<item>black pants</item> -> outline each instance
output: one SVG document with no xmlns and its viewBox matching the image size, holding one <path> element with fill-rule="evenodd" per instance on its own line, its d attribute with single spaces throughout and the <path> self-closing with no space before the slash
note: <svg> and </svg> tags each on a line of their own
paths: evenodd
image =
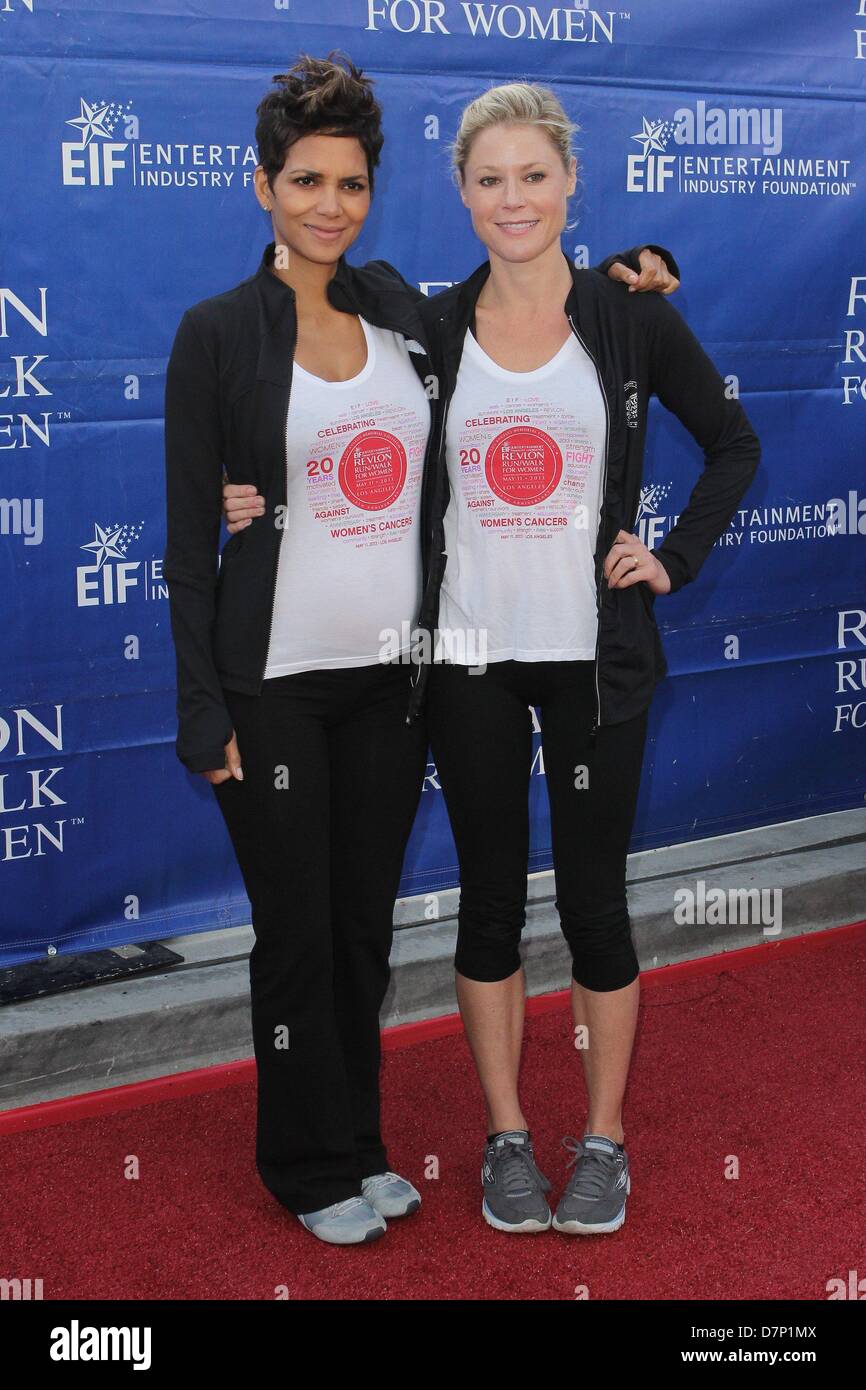
<svg viewBox="0 0 866 1390">
<path fill-rule="evenodd" d="M 432 666 L 428 691 L 428 732 L 456 844 L 461 880 L 456 967 L 460 974 L 480 982 L 508 979 L 520 967 L 519 942 L 525 919 L 529 842 L 528 796 L 532 757 L 531 703 L 538 711 L 550 812 L 557 910 L 572 957 L 572 978 L 594 992 L 626 987 L 639 973 L 626 904 L 626 861 L 641 775 L 648 711 L 621 724 L 601 725 L 594 737 L 588 733 L 594 705 L 594 665 L 593 661 L 505 662 L 490 663 L 483 674 L 471 674 L 468 667 L 443 663 Z"/>
<path fill-rule="evenodd" d="M 388 983 L 394 909 L 404 853 L 418 803 L 426 764 L 426 729 L 405 724 L 410 666 L 378 663 L 368 667 L 315 671 L 265 680 L 260 697 L 224 691 L 237 736 L 244 778 L 214 785 L 215 796 L 228 828 L 251 905 L 255 941 L 250 957 L 251 1013 L 258 1082 L 256 1164 L 263 1183 L 284 1206 L 298 1214 L 316 1210 L 359 1193 L 362 1178 L 388 1169 L 379 1116 L 380 1010 Z"/>
</svg>

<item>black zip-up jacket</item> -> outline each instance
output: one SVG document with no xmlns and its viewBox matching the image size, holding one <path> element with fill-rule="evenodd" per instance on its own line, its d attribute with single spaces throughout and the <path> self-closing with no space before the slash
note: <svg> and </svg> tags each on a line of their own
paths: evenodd
<svg viewBox="0 0 866 1390">
<path fill-rule="evenodd" d="M 222 769 L 233 725 L 222 694 L 225 689 L 260 695 L 266 666 L 274 604 L 278 557 L 287 503 L 285 432 L 297 331 L 294 291 L 270 271 L 276 243 L 266 245 L 257 271 L 231 289 L 193 304 L 181 317 L 167 366 L 165 393 L 165 440 L 167 539 L 162 569 L 168 588 L 177 673 L 178 756 L 191 773 Z M 438 408 L 427 328 L 419 310 L 430 301 L 383 260 L 353 268 L 342 257 L 327 292 L 334 308 L 365 317 L 373 325 L 401 333 L 417 347 L 408 354 L 431 402 L 431 427 L 424 477 L 438 464 L 436 423 Z M 265 514 L 229 539 L 218 558 L 224 468 L 229 482 L 254 484 L 265 499 Z M 425 611 L 432 611 L 441 566 L 429 566 L 442 518 L 428 513 L 430 489 L 425 480 L 420 507 Z M 639 270 L 639 247 L 610 257 L 598 268 L 603 273 L 615 258 Z M 418 718 L 420 689 L 416 684 L 406 721 Z M 671 271 L 678 275 L 672 256 L 661 247 Z"/>
<path fill-rule="evenodd" d="M 651 701 L 655 685 L 668 672 L 654 613 L 655 596 L 644 581 L 610 589 L 603 572 L 604 561 L 620 529 L 633 534 L 640 497 L 648 404 L 652 393 L 681 420 L 704 451 L 704 466 L 683 512 L 654 554 L 671 578 L 671 594 L 695 578 L 710 550 L 731 521 L 759 466 L 760 444 L 739 401 L 727 398 L 723 380 L 678 312 L 658 293 L 629 294 L 626 286 L 590 271 L 576 270 L 569 262 L 573 283 L 563 306 L 573 332 L 595 363 L 605 402 L 606 424 L 601 510 L 595 559 L 598 629 L 595 659 L 595 709 L 589 732 L 595 734 L 600 724 L 616 724 L 641 713 Z M 428 459 L 425 538 L 426 548 L 424 599 L 419 624 L 433 647 L 442 578 L 446 568 L 444 518 L 450 495 L 445 455 L 448 407 L 455 388 L 465 335 L 491 266 L 486 261 L 469 278 L 419 305 L 440 386 L 435 445 Z M 419 717 L 430 665 L 418 663 L 410 701 L 409 722 Z"/>
</svg>

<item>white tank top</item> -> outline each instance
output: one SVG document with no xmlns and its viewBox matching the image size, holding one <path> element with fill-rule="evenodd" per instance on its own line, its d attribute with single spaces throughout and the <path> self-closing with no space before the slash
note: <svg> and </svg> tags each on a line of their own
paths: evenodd
<svg viewBox="0 0 866 1390">
<path fill-rule="evenodd" d="M 362 371 L 348 381 L 330 382 L 309 374 L 295 361 L 286 428 L 287 518 L 280 546 L 275 601 L 265 679 L 307 670 L 371 665 L 383 659 L 383 631 L 394 630 L 402 640 L 391 640 L 385 660 L 410 647 L 410 631 L 416 621 L 421 589 L 420 546 L 418 530 L 421 476 L 429 426 L 429 403 L 413 367 L 403 335 L 372 326 L 361 318 L 367 345 L 367 361 Z"/>
<path fill-rule="evenodd" d="M 533 372 L 510 372 L 493 361 L 467 330 L 455 392 L 449 406 L 445 448 L 451 496 L 444 520 L 447 563 L 442 585 L 439 618 L 441 656 L 460 664 L 479 664 L 479 643 L 452 635 L 486 630 L 486 662 L 594 659 L 597 623 L 594 554 L 598 532 L 605 431 L 605 406 L 594 365 L 573 333 L 551 360 Z"/>
</svg>

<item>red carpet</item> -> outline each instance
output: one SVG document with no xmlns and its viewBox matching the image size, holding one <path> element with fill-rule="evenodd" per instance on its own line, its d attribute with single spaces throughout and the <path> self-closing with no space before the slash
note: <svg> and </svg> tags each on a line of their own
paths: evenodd
<svg viewBox="0 0 866 1390">
<path fill-rule="evenodd" d="M 480 1219 L 481 1102 L 464 1038 L 460 1033 L 395 1048 L 391 1037 L 384 1064 L 385 1130 L 392 1164 L 421 1188 L 424 1208 L 369 1247 L 338 1249 L 317 1243 L 261 1186 L 253 1165 L 254 1083 L 249 1080 L 215 1089 L 15 1133 L 35 1112 L 0 1115 L 0 1275 L 44 1279 L 44 1299 L 273 1299 L 281 1285 L 292 1299 L 435 1299 L 570 1300 L 583 1285 L 591 1299 L 826 1299 L 828 1279 L 866 1276 L 866 1191 L 863 1179 L 866 1097 L 864 1066 L 866 924 L 643 975 L 640 1021 L 624 1116 L 633 1183 L 625 1226 L 613 1236 L 503 1236 Z M 528 1022 L 522 1091 L 540 1165 L 560 1192 L 568 1155 L 558 1146 L 562 1134 L 581 1135 L 586 1111 L 582 1073 L 564 997 L 542 1002 Z M 439 1180 L 424 1180 L 429 1155 L 439 1160 Z M 739 1179 L 724 1177 L 729 1155 L 739 1159 Z M 139 1161 L 138 1180 L 123 1176 L 132 1155 Z M 63 1111 L 39 1106 L 40 1124 Z M 145 1088 L 123 1088 L 122 1105 Z"/>
</svg>

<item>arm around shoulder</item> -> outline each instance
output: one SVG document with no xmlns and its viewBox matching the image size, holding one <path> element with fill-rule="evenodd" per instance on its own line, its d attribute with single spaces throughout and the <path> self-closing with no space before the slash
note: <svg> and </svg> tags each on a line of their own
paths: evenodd
<svg viewBox="0 0 866 1390">
<path fill-rule="evenodd" d="M 616 262 L 620 262 L 636 273 L 641 272 L 640 254 L 642 250 L 646 249 L 657 255 L 666 263 L 669 273 L 678 280 L 682 279 L 679 267 L 673 255 L 667 248 L 654 244 L 641 244 L 624 251 L 611 254 L 598 264 L 591 268 L 604 276 Z"/>
</svg>

